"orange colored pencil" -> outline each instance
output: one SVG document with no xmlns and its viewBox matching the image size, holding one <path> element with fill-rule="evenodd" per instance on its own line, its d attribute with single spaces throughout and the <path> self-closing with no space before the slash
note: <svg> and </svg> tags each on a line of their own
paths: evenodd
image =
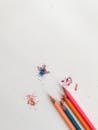
<svg viewBox="0 0 98 130">
<path fill-rule="evenodd" d="M 70 130 L 76 130 L 76 129 L 71 122 L 67 116 L 62 109 L 58 102 L 51 96 L 49 96 L 51 101 L 61 116 L 67 124 L 69 126 Z"/>
<path fill-rule="evenodd" d="M 66 103 L 70 108 L 75 115 L 78 119 L 81 124 L 82 124 L 85 129 L 86 130 L 91 130 L 87 124 L 86 123 L 82 116 L 79 114 L 77 110 L 71 102 L 66 96 L 67 95 L 63 95 L 63 98 Z"/>
</svg>

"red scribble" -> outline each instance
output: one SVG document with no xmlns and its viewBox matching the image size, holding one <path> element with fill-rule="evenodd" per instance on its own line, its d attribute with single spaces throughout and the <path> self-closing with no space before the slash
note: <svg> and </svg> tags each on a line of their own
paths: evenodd
<svg viewBox="0 0 98 130">
<path fill-rule="evenodd" d="M 64 85 L 69 86 L 72 84 L 72 78 L 71 77 L 67 77 L 67 79 L 65 76 L 65 79 L 61 81 L 63 86 L 66 86 Z"/>
<path fill-rule="evenodd" d="M 78 87 L 78 84 L 75 84 L 75 86 L 74 90 L 77 91 Z"/>
<path fill-rule="evenodd" d="M 26 97 L 27 101 L 27 105 L 28 104 L 32 106 L 35 106 L 36 105 L 38 101 L 37 102 L 36 96 L 33 95 L 35 94 L 30 94 L 32 95 L 27 95 Z"/>
</svg>

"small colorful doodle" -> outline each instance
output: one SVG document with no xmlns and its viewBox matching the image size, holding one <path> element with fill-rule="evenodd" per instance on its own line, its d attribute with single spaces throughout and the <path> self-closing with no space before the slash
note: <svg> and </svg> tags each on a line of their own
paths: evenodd
<svg viewBox="0 0 98 130">
<path fill-rule="evenodd" d="M 63 87 L 64 86 L 70 86 L 72 83 L 72 78 L 71 77 L 67 77 L 67 79 L 65 76 L 65 79 L 61 81 Z"/>
<path fill-rule="evenodd" d="M 37 70 L 39 71 L 39 76 L 41 76 L 41 77 L 45 75 L 46 74 L 50 73 L 48 70 L 47 72 L 46 65 L 42 65 L 41 67 L 39 66 L 37 66 Z"/>
<path fill-rule="evenodd" d="M 33 95 L 35 94 L 30 94 L 32 95 L 27 95 L 26 97 L 27 101 L 27 105 L 28 104 L 32 106 L 35 106 L 36 105 L 38 101 L 36 97 L 36 96 Z"/>
</svg>

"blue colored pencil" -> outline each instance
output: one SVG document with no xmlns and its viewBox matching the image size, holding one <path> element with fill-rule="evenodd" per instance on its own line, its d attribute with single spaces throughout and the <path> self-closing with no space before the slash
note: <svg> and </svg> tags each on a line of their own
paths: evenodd
<svg viewBox="0 0 98 130">
<path fill-rule="evenodd" d="M 70 120 L 76 129 L 77 130 L 82 130 L 79 125 L 74 118 L 68 109 L 63 103 L 64 102 L 60 101 L 60 104 L 63 110 Z"/>
</svg>

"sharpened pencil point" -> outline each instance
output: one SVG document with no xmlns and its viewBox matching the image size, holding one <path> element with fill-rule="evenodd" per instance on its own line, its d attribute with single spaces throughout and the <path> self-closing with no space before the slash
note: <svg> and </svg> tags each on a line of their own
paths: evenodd
<svg viewBox="0 0 98 130">
<path fill-rule="evenodd" d="M 66 95 L 68 91 L 67 90 L 65 87 L 62 87 L 63 90 Z"/>
<path fill-rule="evenodd" d="M 60 101 L 60 104 L 63 110 L 66 108 L 63 103 L 63 101 Z"/>
<path fill-rule="evenodd" d="M 55 104 L 55 99 L 50 95 L 48 94 L 49 97 L 53 104 L 54 102 Z"/>
</svg>

